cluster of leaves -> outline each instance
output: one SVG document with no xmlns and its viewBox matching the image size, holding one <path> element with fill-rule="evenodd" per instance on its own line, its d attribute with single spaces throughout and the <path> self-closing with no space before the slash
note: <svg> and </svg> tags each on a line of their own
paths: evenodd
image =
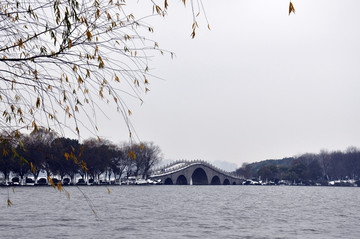
<svg viewBox="0 0 360 239">
<path fill-rule="evenodd" d="M 168 53 L 173 57 L 173 52 L 168 52 L 161 49 L 156 41 L 145 37 L 148 32 L 154 32 L 153 27 L 144 21 L 150 17 L 155 16 L 165 16 L 168 5 L 167 0 L 160 0 L 161 4 L 151 0 L 146 3 L 154 8 L 151 14 L 136 18 L 133 13 L 135 7 L 127 4 L 126 0 L 113 1 L 93 0 L 82 1 L 74 0 L 44 0 L 31 1 L 19 0 L 13 1 L 7 0 L 0 3 L 0 104 L 2 117 L 0 117 L 0 129 L 10 131 L 26 128 L 32 130 L 42 126 L 58 131 L 63 131 L 64 127 L 70 128 L 74 134 L 80 134 L 80 129 L 86 129 L 95 135 L 98 129 L 95 115 L 101 111 L 100 102 L 112 103 L 122 115 L 131 135 L 132 127 L 128 119 L 131 111 L 127 105 L 128 96 L 137 98 L 142 103 L 142 93 L 149 91 L 149 58 L 153 52 Z M 193 36 L 195 36 L 196 17 L 194 15 Z M 196 10 L 191 0 L 192 12 Z"/>
<path fill-rule="evenodd" d="M 90 179 L 99 180 L 100 175 L 107 175 L 110 181 L 111 175 L 117 179 L 121 177 L 137 176 L 148 177 L 154 165 L 160 161 L 162 156 L 160 148 L 152 143 L 135 144 L 129 145 L 125 144 L 120 146 L 105 140 L 90 139 L 86 140 L 81 144 L 76 140 L 62 137 L 58 137 L 52 132 L 42 128 L 28 135 L 21 135 L 23 143 L 13 147 L 9 142 L 3 141 L 0 146 L 3 153 L 0 159 L 0 172 L 4 174 L 6 180 L 11 173 L 18 176 L 23 183 L 25 176 L 31 175 L 37 180 L 41 171 L 45 173 L 49 183 L 61 191 L 63 191 L 61 181 L 66 177 L 73 181 L 76 175 L 80 175 L 85 179 Z M 55 176 L 60 177 L 61 180 L 56 184 L 52 181 Z"/>
<path fill-rule="evenodd" d="M 360 150 L 354 147 L 349 147 L 345 152 L 339 151 L 330 152 L 322 151 L 318 154 L 312 154 L 308 153 L 292 158 L 285 158 L 281 160 L 268 160 L 251 164 L 245 164 L 240 168 L 236 170 L 238 174 L 247 178 L 260 177 L 264 180 L 271 180 L 273 181 L 286 180 L 298 182 L 319 182 L 332 180 L 351 179 L 360 180 Z"/>
</svg>

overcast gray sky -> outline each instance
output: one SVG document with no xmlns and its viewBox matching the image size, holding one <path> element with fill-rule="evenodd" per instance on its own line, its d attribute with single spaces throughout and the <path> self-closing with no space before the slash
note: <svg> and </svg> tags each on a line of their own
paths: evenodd
<svg viewBox="0 0 360 239">
<path fill-rule="evenodd" d="M 235 163 L 240 166 L 244 162 L 253 162 L 273 158 L 281 158 L 307 152 L 318 152 L 322 149 L 335 150 L 344 150 L 349 146 L 360 146 L 360 16 L 357 12 L 360 8 L 360 0 L 309 0 L 293 1 L 296 11 L 295 15 L 288 16 L 289 0 L 229 0 L 225 1 L 203 0 L 212 31 L 207 31 L 204 17 L 199 23 L 200 27 L 194 40 L 190 39 L 192 17 L 190 7 L 184 8 L 180 1 L 170 1 L 169 15 L 165 19 L 159 18 L 151 20 L 155 28 L 154 38 L 159 42 L 160 46 L 176 53 L 176 57 L 173 61 L 166 57 L 157 57 L 152 61 L 153 73 L 166 80 L 151 80 L 151 91 L 144 97 L 145 103 L 140 107 L 136 104 L 133 109 L 132 121 L 140 138 L 145 141 L 151 141 L 160 146 L 166 159 L 202 159 L 210 161 L 220 160 Z M 115 142 L 126 141 L 128 134 L 119 117 L 100 124 L 101 134 Z"/>
</svg>

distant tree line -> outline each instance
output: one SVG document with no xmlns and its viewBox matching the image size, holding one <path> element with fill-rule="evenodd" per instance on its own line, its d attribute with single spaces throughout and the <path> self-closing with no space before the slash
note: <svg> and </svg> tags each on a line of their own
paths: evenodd
<svg viewBox="0 0 360 239">
<path fill-rule="evenodd" d="M 307 184 L 311 184 L 317 182 L 321 183 L 336 180 L 352 179 L 356 180 L 360 180 L 360 150 L 355 147 L 350 147 L 345 151 L 336 151 L 330 152 L 323 150 L 317 154 L 307 153 L 296 157 L 286 158 L 279 160 L 267 160 L 250 164 L 244 163 L 241 168 L 237 169 L 236 172 L 238 175 L 248 179 L 255 178 L 263 180 L 270 180 L 276 182 L 283 180 L 288 180 L 294 182 L 303 182 Z"/>
<path fill-rule="evenodd" d="M 122 177 L 127 178 L 131 176 L 147 178 L 151 172 L 152 168 L 162 159 L 162 154 L 160 148 L 152 143 L 130 144 L 117 145 L 107 140 L 91 139 L 87 139 L 81 143 L 77 140 L 63 137 L 59 137 L 53 132 L 43 128 L 39 128 L 28 135 L 20 135 L 21 140 L 15 143 L 0 135 L 2 138 L 0 146 L 0 171 L 4 176 L 5 180 L 9 180 L 9 174 L 18 176 L 22 183 L 27 176 L 31 176 L 36 180 L 38 179 L 40 172 L 46 173 L 47 180 L 55 176 L 60 177 L 61 180 L 66 177 L 70 178 L 74 182 L 75 176 L 80 175 L 85 181 L 92 179 L 97 183 L 102 175 L 109 180 L 111 178 L 119 180 Z"/>
</svg>

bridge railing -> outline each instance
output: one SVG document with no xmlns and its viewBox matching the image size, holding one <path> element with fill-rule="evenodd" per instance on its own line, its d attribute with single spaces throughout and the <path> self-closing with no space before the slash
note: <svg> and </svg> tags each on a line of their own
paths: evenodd
<svg viewBox="0 0 360 239">
<path fill-rule="evenodd" d="M 178 160 L 153 170 L 152 175 L 158 175 L 169 174 L 173 172 L 178 171 L 195 164 L 201 164 L 213 169 L 213 170 L 218 171 L 218 172 L 228 176 L 237 178 L 238 176 L 233 173 L 231 173 L 219 168 L 208 162 L 204 160 L 193 160 L 189 161 L 185 160 Z"/>
<path fill-rule="evenodd" d="M 163 166 L 159 167 L 153 170 L 153 174 L 163 174 L 166 170 L 166 173 L 172 172 L 184 167 L 188 165 L 189 161 L 183 160 L 178 160 Z"/>
</svg>

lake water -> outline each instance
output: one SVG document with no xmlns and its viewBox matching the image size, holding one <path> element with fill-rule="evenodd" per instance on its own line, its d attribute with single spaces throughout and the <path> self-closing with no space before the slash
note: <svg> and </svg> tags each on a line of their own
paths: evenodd
<svg viewBox="0 0 360 239">
<path fill-rule="evenodd" d="M 80 187 L 80 190 L 75 187 L 66 187 L 71 196 L 70 200 L 62 193 L 47 187 L 17 187 L 14 192 L 9 188 L 0 188 L 0 238 L 138 238 L 359 238 L 360 232 L 360 188 L 332 187 L 249 186 L 110 186 L 110 195 L 105 187 Z M 8 192 L 14 205 L 8 209 L 7 205 L 7 198 Z M 93 215 L 92 208 L 96 210 L 98 216 Z"/>
</svg>

